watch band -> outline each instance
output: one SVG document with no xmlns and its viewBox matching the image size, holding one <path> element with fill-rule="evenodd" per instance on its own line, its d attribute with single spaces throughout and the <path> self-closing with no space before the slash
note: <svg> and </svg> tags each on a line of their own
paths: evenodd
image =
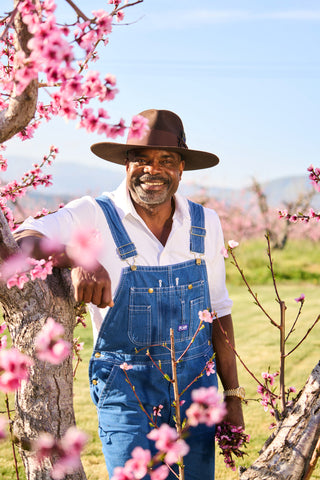
<svg viewBox="0 0 320 480">
<path fill-rule="evenodd" d="M 246 399 L 245 398 L 245 390 L 243 387 L 239 386 L 239 387 L 232 389 L 227 390 L 223 392 L 223 393 L 225 397 L 230 396 L 234 396 L 239 398 L 242 400 Z"/>
</svg>

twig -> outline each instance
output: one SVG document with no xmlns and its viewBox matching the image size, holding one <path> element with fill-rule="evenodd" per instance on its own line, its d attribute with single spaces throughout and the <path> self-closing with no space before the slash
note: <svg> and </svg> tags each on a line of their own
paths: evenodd
<svg viewBox="0 0 320 480">
<path fill-rule="evenodd" d="M 204 368 L 201 371 L 186 387 L 180 392 L 179 396 L 181 399 L 181 397 L 191 386 L 192 385 L 202 376 L 207 367 L 207 363 Z"/>
<path fill-rule="evenodd" d="M 14 462 L 15 467 L 15 471 L 17 480 L 19 480 L 19 474 L 17 460 L 13 438 L 13 430 L 12 425 L 10 412 L 9 399 L 7 393 L 5 396 L 5 400 L 7 412 L 9 423 L 9 428 L 11 440 L 12 449 Z"/>
<path fill-rule="evenodd" d="M 249 284 L 248 283 L 246 278 L 237 261 L 232 249 L 230 249 L 230 253 L 233 259 L 235 265 L 248 289 L 249 293 L 251 294 L 254 299 L 256 304 L 262 311 L 267 317 L 270 321 L 272 325 L 280 329 L 280 325 L 278 325 L 266 311 L 260 303 L 256 294 L 254 294 Z"/>
<path fill-rule="evenodd" d="M 286 307 L 283 301 L 279 300 L 280 302 L 280 316 L 281 320 L 280 327 L 280 375 L 279 379 L 280 387 L 280 395 L 282 407 L 282 412 L 284 412 L 286 407 L 285 396 L 285 357 L 286 359 L 285 350 L 285 315 Z"/>
<path fill-rule="evenodd" d="M 301 314 L 302 309 L 304 301 L 303 303 L 303 300 L 300 304 L 299 310 L 295 320 L 290 330 L 285 339 L 285 341 L 286 343 L 288 339 L 291 334 L 292 332 L 293 334 L 294 329 Z"/>
<path fill-rule="evenodd" d="M 134 6 L 134 5 L 142 3 L 145 0 L 138 0 L 132 3 L 129 3 L 125 5 L 119 6 L 119 8 L 117 9 L 115 9 L 115 13 L 112 12 L 113 15 L 118 11 L 122 10 L 129 7 Z"/>
<path fill-rule="evenodd" d="M 318 322 L 320 320 L 320 316 L 319 314 L 315 321 L 312 325 L 308 330 L 306 334 L 305 335 L 295 347 L 289 352 L 285 355 L 285 357 L 289 356 L 292 353 L 300 346 L 307 337 L 312 330 Z"/>
<path fill-rule="evenodd" d="M 66 0 L 66 1 L 74 10 L 77 13 L 78 17 L 82 18 L 85 21 L 91 21 L 79 8 L 72 0 Z"/>
<path fill-rule="evenodd" d="M 275 275 L 273 267 L 273 263 L 271 253 L 270 237 L 269 234 L 266 234 L 265 236 L 267 240 L 267 254 L 269 258 L 270 269 L 272 277 L 274 289 L 276 294 L 276 296 L 280 304 L 281 304 L 282 301 L 280 297 L 275 279 Z"/>
<path fill-rule="evenodd" d="M 75 378 L 77 369 L 79 365 L 82 360 L 80 356 L 77 355 L 77 361 L 73 371 L 73 378 Z"/>
<path fill-rule="evenodd" d="M 0 37 L 0 41 L 4 41 L 3 40 L 11 25 L 13 21 L 18 10 L 18 6 L 17 5 L 11 13 L 9 19 L 5 28 L 1 36 Z"/>
<path fill-rule="evenodd" d="M 183 352 L 176 361 L 178 363 L 180 362 L 183 357 L 187 352 L 191 346 L 195 339 L 195 338 L 199 332 L 201 327 L 203 323 L 203 320 L 200 320 L 199 324 L 196 331 L 193 336 L 189 343 Z"/>
<path fill-rule="evenodd" d="M 316 466 L 318 460 L 320 456 L 320 438 L 319 438 L 316 446 L 312 456 L 306 472 L 302 480 L 309 480 Z"/>
<path fill-rule="evenodd" d="M 131 388 L 138 402 L 141 409 L 145 414 L 154 427 L 158 428 L 154 421 L 152 417 L 148 414 L 136 392 L 136 390 L 134 386 L 131 382 L 126 371 L 126 370 L 123 369 L 123 371 L 126 377 L 127 381 Z"/>
<path fill-rule="evenodd" d="M 177 364 L 175 356 L 174 332 L 174 331 L 171 327 L 170 332 L 171 356 L 172 375 L 173 379 L 173 386 L 175 402 L 176 424 L 177 433 L 180 438 L 182 431 L 181 423 L 180 400 L 178 385 L 177 370 Z M 178 461 L 179 469 L 179 480 L 185 480 L 184 471 L 183 458 L 179 456 L 179 463 Z"/>
<path fill-rule="evenodd" d="M 236 356 L 245 369 L 254 380 L 266 391 L 272 396 L 275 398 L 278 398 L 278 395 L 277 395 L 270 390 L 266 388 L 266 386 L 261 383 L 254 374 L 247 366 L 241 358 L 232 344 L 229 339 L 227 333 L 223 328 L 220 320 L 219 317 L 216 317 L 217 320 L 219 325 L 220 329 L 224 335 L 229 346 L 233 351 Z"/>
<path fill-rule="evenodd" d="M 150 353 L 148 349 L 145 356 L 148 356 L 153 364 L 163 376 L 165 379 L 171 383 L 173 383 L 173 381 L 168 375 L 164 373 L 160 366 L 155 362 Z"/>
</svg>

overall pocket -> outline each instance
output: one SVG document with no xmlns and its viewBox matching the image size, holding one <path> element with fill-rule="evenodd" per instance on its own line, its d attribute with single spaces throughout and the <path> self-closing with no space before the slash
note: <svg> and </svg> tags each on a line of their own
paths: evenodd
<svg viewBox="0 0 320 480">
<path fill-rule="evenodd" d="M 93 403 L 98 407 L 102 404 L 104 400 L 107 396 L 110 389 L 112 383 L 116 375 L 119 370 L 119 365 L 115 365 L 113 361 L 101 359 L 91 358 L 89 365 L 90 389 L 90 393 Z"/>
<path fill-rule="evenodd" d="M 152 339 L 151 340 L 152 317 L 152 305 L 141 305 L 129 304 L 129 311 L 128 335 L 132 343 L 138 346 L 150 346 Z"/>
<path fill-rule="evenodd" d="M 177 286 L 175 290 L 176 296 L 175 301 L 178 309 L 180 309 L 180 315 L 176 315 L 175 329 L 175 337 L 176 341 L 180 341 L 191 340 L 199 325 L 199 311 L 200 311 L 208 307 L 205 303 L 204 284 L 203 280 L 185 285 Z"/>
<path fill-rule="evenodd" d="M 175 340 L 179 342 L 191 339 L 199 324 L 199 319 L 198 312 L 208 307 L 205 301 L 205 285 L 203 280 L 192 283 L 178 285 L 178 278 L 177 284 L 169 287 L 131 288 L 130 295 L 128 318 L 128 336 L 132 343 L 138 347 L 147 347 L 165 343 L 170 345 L 170 329 L 174 329 Z"/>
</svg>

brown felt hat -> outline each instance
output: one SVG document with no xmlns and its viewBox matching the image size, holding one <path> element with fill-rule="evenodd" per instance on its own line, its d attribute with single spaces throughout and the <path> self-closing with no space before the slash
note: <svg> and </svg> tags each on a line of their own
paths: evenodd
<svg viewBox="0 0 320 480">
<path fill-rule="evenodd" d="M 188 149 L 185 140 L 185 135 L 182 122 L 178 115 L 170 111 L 151 109 L 142 112 L 138 115 L 145 117 L 148 121 L 149 129 L 145 131 L 144 135 L 141 139 L 133 138 L 129 135 L 126 144 L 122 144 L 111 142 L 104 142 L 93 144 L 91 147 L 92 152 L 99 157 L 114 163 L 125 165 L 128 151 L 135 149 L 152 148 L 162 150 L 174 151 L 180 154 L 185 162 L 185 170 L 194 170 L 212 167 L 219 163 L 219 159 L 215 154 L 194 150 Z"/>
</svg>

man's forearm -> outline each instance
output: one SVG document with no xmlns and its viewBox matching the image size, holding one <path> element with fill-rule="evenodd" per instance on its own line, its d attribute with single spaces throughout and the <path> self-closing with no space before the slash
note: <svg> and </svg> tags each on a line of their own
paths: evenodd
<svg viewBox="0 0 320 480">
<path fill-rule="evenodd" d="M 60 244 L 58 251 L 52 251 L 48 248 L 45 248 L 45 241 L 46 237 L 42 234 L 34 230 L 23 230 L 23 231 L 15 233 L 13 235 L 19 246 L 24 253 L 29 256 L 38 260 L 42 259 L 46 259 L 50 256 L 54 257 L 53 258 L 53 264 L 55 267 L 66 268 L 76 266 L 72 260 L 68 255 L 64 246 Z"/>
<path fill-rule="evenodd" d="M 213 346 L 216 353 L 216 360 L 217 372 L 223 386 L 224 390 L 231 390 L 237 388 L 239 385 L 236 361 L 236 355 L 231 347 L 235 346 L 233 326 L 231 315 L 226 315 L 218 320 L 214 319 L 212 324 L 213 330 L 212 336 Z M 241 399 L 236 396 L 229 396 L 225 398 L 227 406 L 227 414 L 224 420 L 234 425 L 238 425 L 244 427 L 244 421 L 241 403 Z"/>
<path fill-rule="evenodd" d="M 227 315 L 218 319 L 213 319 L 212 329 L 213 327 L 212 336 L 213 346 L 216 353 L 216 360 L 217 372 L 220 378 L 222 384 L 225 390 L 233 389 L 239 386 L 237 372 L 236 357 L 234 352 L 228 343 L 228 340 L 234 348 L 235 343 L 232 319 L 231 315 Z M 226 333 L 227 338 L 221 330 L 221 326 Z M 221 325 L 220 328 L 219 321 Z"/>
</svg>

